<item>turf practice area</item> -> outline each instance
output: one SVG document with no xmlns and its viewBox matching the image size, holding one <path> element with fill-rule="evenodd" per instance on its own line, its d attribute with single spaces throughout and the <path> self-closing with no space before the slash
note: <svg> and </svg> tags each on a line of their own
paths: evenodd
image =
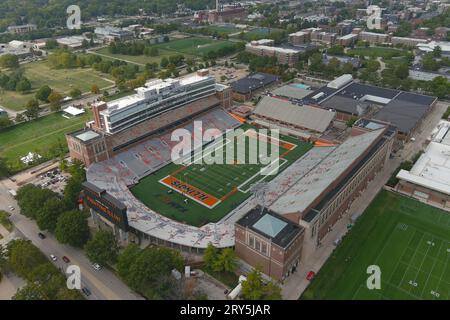
<svg viewBox="0 0 450 320">
<path fill-rule="evenodd" d="M 310 149 L 311 145 L 289 137 L 280 136 L 278 140 L 268 138 L 264 135 L 256 133 L 253 128 L 246 125 L 241 127 L 244 134 L 231 141 L 225 138 L 214 141 L 204 147 L 202 153 L 194 153 L 192 157 L 187 157 L 183 163 L 178 165 L 173 163 L 163 168 L 157 172 L 143 179 L 131 189 L 132 193 L 146 205 L 157 212 L 178 221 L 197 226 L 203 225 L 209 222 L 216 222 L 249 197 L 252 184 L 257 182 L 270 180 Z M 209 164 L 208 160 L 220 155 L 226 160 L 230 147 L 234 147 L 234 157 L 228 156 L 229 160 L 226 164 Z M 276 172 L 276 163 L 270 160 L 276 159 L 273 147 L 278 147 L 278 162 L 279 168 Z M 251 164 L 252 154 L 264 160 Z M 266 144 L 268 152 L 261 151 L 260 146 Z M 238 152 L 244 149 L 245 156 L 239 157 Z M 191 161 L 196 159 L 202 159 L 199 163 Z M 265 175 L 273 171 L 273 175 Z"/>
<path fill-rule="evenodd" d="M 173 40 L 166 43 L 158 44 L 157 47 L 162 49 L 190 55 L 201 56 L 208 53 L 210 51 L 233 45 L 233 42 L 222 40 L 215 40 L 210 38 L 196 37 L 187 38 L 178 40 Z"/>
<path fill-rule="evenodd" d="M 376 198 L 322 268 L 302 297 L 306 299 L 435 299 L 450 300 L 450 213 L 438 209 L 409 198 L 386 191 L 382 191 Z M 381 289 L 368 290 L 366 283 L 369 275 L 366 271 L 369 265 L 376 265 L 380 267 L 381 273 Z"/>
</svg>

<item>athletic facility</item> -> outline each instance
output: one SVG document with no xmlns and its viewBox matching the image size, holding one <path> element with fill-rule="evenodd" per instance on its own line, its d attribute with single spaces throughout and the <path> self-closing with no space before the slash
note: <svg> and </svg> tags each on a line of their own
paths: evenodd
<svg viewBox="0 0 450 320">
<path fill-rule="evenodd" d="M 217 221 L 237 206 L 251 194 L 251 188 L 256 182 L 269 181 L 312 147 L 310 143 L 302 142 L 291 137 L 281 136 L 277 140 L 258 133 L 257 129 L 245 124 L 239 128 L 242 134 L 235 137 L 234 141 L 230 141 L 225 138 L 214 141 L 203 148 L 200 155 L 196 152 L 185 159 L 186 165 L 171 164 L 144 178 L 135 186 L 130 189 L 135 196 L 148 206 L 175 220 L 198 226 L 211 222 Z M 218 164 L 207 164 L 209 158 L 213 158 L 220 153 L 224 162 L 227 160 L 227 150 L 234 143 L 234 154 L 228 158 L 228 163 Z M 252 164 L 251 155 L 262 156 L 261 147 L 265 143 L 268 153 L 264 163 L 260 162 Z M 277 158 L 272 160 L 272 151 L 276 148 Z M 197 157 L 202 161 L 198 164 L 193 160 Z M 239 156 L 240 149 L 245 153 Z"/>
<path fill-rule="evenodd" d="M 386 191 L 382 191 L 370 206 L 323 267 L 301 298 L 312 299 L 433 299 L 446 300 L 450 299 L 450 215 L 446 212 L 413 199 Z M 376 265 L 380 267 L 381 275 L 381 289 L 368 290 L 366 283 L 369 276 L 366 272 L 368 265 Z"/>
</svg>

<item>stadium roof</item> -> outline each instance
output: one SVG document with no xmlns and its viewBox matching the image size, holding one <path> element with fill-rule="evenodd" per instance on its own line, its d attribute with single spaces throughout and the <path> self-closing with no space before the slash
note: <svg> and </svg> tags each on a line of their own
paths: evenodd
<svg viewBox="0 0 450 320">
<path fill-rule="evenodd" d="M 449 195 L 450 195 L 450 122 L 442 120 L 432 134 L 432 140 L 427 147 L 424 154 L 421 155 L 410 171 L 402 170 L 397 174 L 397 178 L 423 187 Z"/>
<path fill-rule="evenodd" d="M 240 226 L 248 228 L 257 233 L 267 238 L 270 238 L 272 242 L 281 247 L 286 248 L 297 236 L 303 232 L 304 228 L 273 212 L 266 208 L 262 211 L 260 207 L 256 207 L 251 210 L 243 217 L 236 222 Z"/>
<path fill-rule="evenodd" d="M 286 97 L 294 99 L 301 99 L 305 97 L 310 94 L 313 91 L 308 89 L 297 87 L 299 86 L 291 85 L 286 85 L 273 90 L 272 92 L 274 95 Z"/>
<path fill-rule="evenodd" d="M 265 96 L 257 105 L 254 111 L 256 115 L 276 120 L 319 132 L 324 132 L 328 127 L 335 116 L 335 113 L 319 108 L 304 105 L 304 106 L 295 105 L 287 101 L 276 98 Z"/>
<path fill-rule="evenodd" d="M 356 115 L 362 115 L 367 110 L 368 104 L 364 102 L 347 97 L 338 95 L 334 95 L 329 99 L 324 102 L 321 106 L 327 109 L 332 109 L 337 111 L 351 114 Z"/>
<path fill-rule="evenodd" d="M 346 141 L 334 149 L 327 155 L 316 165 L 270 206 L 272 210 L 280 214 L 298 213 L 302 213 L 322 196 L 329 187 L 343 176 L 350 167 L 356 163 L 359 158 L 363 156 L 370 147 L 376 143 L 384 133 L 385 129 L 380 129 L 356 136 L 349 137 Z"/>
<path fill-rule="evenodd" d="M 250 92 L 256 90 L 273 83 L 279 80 L 279 77 L 271 74 L 261 73 L 255 73 L 244 78 L 238 80 L 230 84 L 232 85 L 233 91 L 243 94 L 251 93 Z"/>
</svg>

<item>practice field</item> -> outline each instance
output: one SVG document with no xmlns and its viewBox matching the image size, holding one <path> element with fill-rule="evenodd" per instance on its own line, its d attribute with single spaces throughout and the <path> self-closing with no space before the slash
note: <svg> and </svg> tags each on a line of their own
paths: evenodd
<svg viewBox="0 0 450 320">
<path fill-rule="evenodd" d="M 356 47 L 356 48 L 348 50 L 347 54 L 353 56 L 362 56 L 377 57 L 381 57 L 385 59 L 390 59 L 394 57 L 398 57 L 406 55 L 409 52 L 404 50 L 394 48 L 382 47 Z"/>
<path fill-rule="evenodd" d="M 14 126 L 0 131 L 0 157 L 4 157 L 8 162 L 13 164 L 17 162 L 19 158 L 31 152 L 37 152 L 42 155 L 45 155 L 46 150 L 51 146 L 59 142 L 67 149 L 65 137 L 65 133 L 77 130 L 83 127 L 85 122 L 89 120 L 91 116 L 91 112 L 86 112 L 83 116 L 69 119 L 62 117 L 61 113 L 56 113 L 36 119 L 32 121 L 20 124 Z"/>
<path fill-rule="evenodd" d="M 353 228 L 334 252 L 304 293 L 302 298 L 309 299 L 390 299 L 401 300 L 412 299 L 449 300 L 450 294 L 450 213 L 438 209 L 409 198 L 386 191 L 382 191 L 376 198 Z M 381 289 L 368 290 L 366 282 L 369 275 L 366 271 L 369 265 L 376 265 L 380 267 L 381 273 Z"/>
<path fill-rule="evenodd" d="M 171 164 L 141 180 L 139 184 L 131 188 L 132 193 L 146 205 L 150 208 L 175 220 L 198 226 L 211 222 L 216 222 L 251 195 L 250 189 L 252 184 L 261 181 L 269 181 L 310 149 L 312 145 L 289 137 L 281 136 L 279 140 L 269 139 L 261 134 L 257 135 L 250 126 L 245 125 L 241 127 L 246 133 L 233 141 L 227 139 L 214 141 L 204 148 L 202 153 L 194 154 L 192 159 L 202 159 L 200 163 Z M 206 164 L 213 158 L 221 154 L 225 162 L 230 147 L 234 148 L 236 155 L 225 164 Z M 263 155 L 273 156 L 272 150 L 275 146 L 279 148 L 279 168 L 277 172 L 275 163 L 270 164 L 271 160 Z M 251 154 L 262 157 L 264 163 L 251 162 Z M 245 157 L 240 158 L 237 154 L 241 149 L 245 149 Z M 262 151 L 260 145 L 266 144 L 268 152 Z M 274 175 L 264 175 L 273 171 Z M 260 169 L 264 170 L 262 175 Z"/>
<path fill-rule="evenodd" d="M 166 43 L 162 43 L 155 46 L 163 49 L 173 51 L 184 54 L 188 54 L 198 56 L 202 56 L 213 50 L 217 50 L 221 48 L 234 45 L 233 42 L 222 40 L 215 40 L 210 38 L 196 37 L 192 37 L 183 39 L 170 41 Z"/>
<path fill-rule="evenodd" d="M 175 54 L 171 51 L 165 50 L 159 48 L 157 56 L 136 55 L 135 56 L 131 55 L 119 54 L 113 54 L 109 52 L 109 48 L 105 47 L 95 51 L 95 53 L 101 56 L 105 58 L 110 58 L 113 60 L 120 60 L 136 64 L 142 67 L 147 63 L 152 63 L 156 62 L 159 65 L 162 58 Z"/>
<path fill-rule="evenodd" d="M 114 84 L 109 75 L 103 74 L 92 69 L 88 68 L 60 69 L 53 69 L 48 65 L 46 61 L 41 61 L 24 64 L 23 67 L 25 76 L 30 80 L 32 87 L 31 93 L 23 94 L 5 90 L 0 93 L 0 105 L 3 105 L 7 108 L 15 110 L 22 110 L 27 102 L 34 97 L 35 93 L 41 86 L 46 85 L 63 94 L 68 95 L 72 89 L 77 88 L 83 92 L 89 92 L 93 84 L 96 84 L 100 89 L 105 88 Z"/>
</svg>

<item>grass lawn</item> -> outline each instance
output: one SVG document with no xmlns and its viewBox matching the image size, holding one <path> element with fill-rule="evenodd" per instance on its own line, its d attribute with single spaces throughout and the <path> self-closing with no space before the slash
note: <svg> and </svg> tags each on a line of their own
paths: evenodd
<svg viewBox="0 0 450 320">
<path fill-rule="evenodd" d="M 94 83 L 101 89 L 114 84 L 110 76 L 96 71 L 90 68 L 60 69 L 52 69 L 46 61 L 39 61 L 22 65 L 26 76 L 31 81 L 32 89 L 30 93 L 24 94 L 11 91 L 0 91 L 0 105 L 13 110 L 22 110 L 24 106 L 30 99 L 34 98 L 35 93 L 41 86 L 46 85 L 59 92 L 67 95 L 72 89 L 77 88 L 83 92 L 89 92 Z"/>
<path fill-rule="evenodd" d="M 44 154 L 48 146 L 61 142 L 67 148 L 65 137 L 65 133 L 77 130 L 83 127 L 85 122 L 91 118 L 91 112 L 86 112 L 83 116 L 70 119 L 63 118 L 61 113 L 55 113 L 35 120 L 10 127 L 0 131 L 0 157 L 4 157 L 9 163 L 13 163 L 17 162 L 19 158 L 31 152 L 36 151 L 40 154 Z"/>
<path fill-rule="evenodd" d="M 236 287 L 239 281 L 239 276 L 234 273 L 230 272 L 215 272 L 204 268 L 203 271 L 207 273 L 211 276 L 219 281 L 228 287 L 232 290 Z"/>
<path fill-rule="evenodd" d="M 219 33 L 227 33 L 225 34 L 235 33 L 239 31 L 240 29 L 234 27 L 218 26 L 210 25 L 212 26 L 208 26 L 204 28 L 214 32 L 215 31 Z"/>
<path fill-rule="evenodd" d="M 234 45 L 232 42 L 224 40 L 215 40 L 210 38 L 196 37 L 192 37 L 183 39 L 170 41 L 166 43 L 162 43 L 157 45 L 158 48 L 162 49 L 176 52 L 184 54 L 198 56 L 202 56 L 213 50 L 217 50 L 221 48 Z"/>
<path fill-rule="evenodd" d="M 171 164 L 144 178 L 135 186 L 131 190 L 134 195 L 150 208 L 172 219 L 196 226 L 200 226 L 210 222 L 217 222 L 251 195 L 250 185 L 258 181 L 273 179 L 277 175 L 260 175 L 260 169 L 266 165 L 258 164 L 248 164 L 248 152 L 246 152 L 246 161 L 239 164 L 238 160 L 233 164 L 201 164 L 181 165 Z M 280 147 L 280 165 L 279 172 L 285 169 L 293 162 L 309 150 L 311 145 L 289 137 L 280 136 L 280 139 L 290 146 L 288 150 L 286 145 Z M 224 149 L 217 141 L 205 147 L 203 152 L 204 160 L 209 155 L 215 155 L 223 152 L 232 142 L 226 140 Z M 256 142 L 257 137 L 248 137 L 243 141 L 235 140 L 235 150 L 239 150 L 239 145 L 246 144 L 246 151 L 252 148 L 250 141 Z M 176 187 L 181 185 L 196 191 L 187 196 L 187 190 Z M 246 125 L 241 127 L 246 130 L 252 127 Z M 262 154 L 260 148 L 255 154 Z M 188 202 L 183 201 L 188 198 Z"/>
<path fill-rule="evenodd" d="M 9 232 L 11 232 L 13 228 L 12 224 L 9 219 L 8 213 L 4 211 L 0 210 L 0 224 L 4 226 Z"/>
<path fill-rule="evenodd" d="M 378 195 L 352 229 L 333 253 L 304 293 L 302 298 L 309 299 L 438 299 L 446 300 L 450 299 L 450 213 L 441 210 L 402 196 L 383 190 Z M 366 281 L 369 276 L 366 272 L 368 265 L 378 265 L 381 270 L 381 290 L 367 290 Z"/>
<path fill-rule="evenodd" d="M 381 57 L 385 59 L 390 59 L 394 57 L 404 56 L 409 52 L 404 50 L 399 49 L 384 47 L 357 47 L 355 48 L 347 51 L 347 55 L 356 56 L 362 56 L 377 57 Z"/>
<path fill-rule="evenodd" d="M 283 31 L 283 29 L 271 28 L 259 27 L 261 28 L 256 28 L 250 31 L 246 32 L 244 32 L 243 40 L 250 41 L 262 39 L 267 38 L 267 37 L 270 33 L 275 32 Z M 233 35 L 233 38 L 240 38 L 240 37 L 239 33 L 238 35 Z"/>
<path fill-rule="evenodd" d="M 159 49 L 159 55 L 154 57 L 143 55 L 136 55 L 138 56 L 119 54 L 113 54 L 109 52 L 109 48 L 105 47 L 95 51 L 96 52 L 102 55 L 105 55 L 113 59 L 117 59 L 134 63 L 141 65 L 145 65 L 147 63 L 151 63 L 155 62 L 159 64 L 162 58 L 162 57 L 167 56 L 166 57 L 174 54 L 173 52 L 162 49 Z"/>
</svg>

